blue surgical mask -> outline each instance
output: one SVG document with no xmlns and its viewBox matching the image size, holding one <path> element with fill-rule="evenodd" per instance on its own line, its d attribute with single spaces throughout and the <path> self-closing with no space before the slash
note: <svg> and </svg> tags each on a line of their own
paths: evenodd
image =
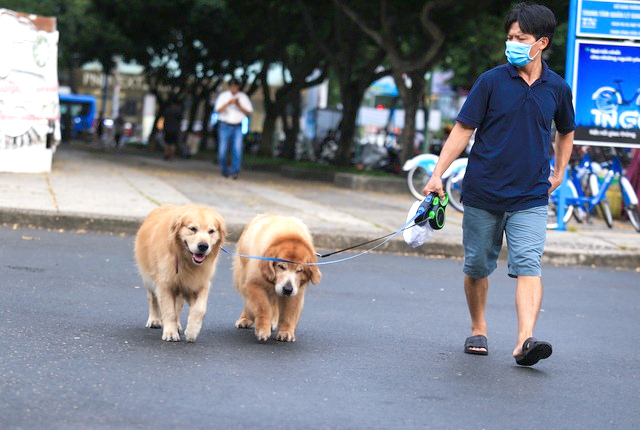
<svg viewBox="0 0 640 430">
<path fill-rule="evenodd" d="M 534 59 L 538 55 L 540 51 L 539 50 L 533 58 L 529 56 L 532 46 L 539 42 L 541 39 L 530 45 L 524 43 L 513 41 L 506 41 L 506 48 L 505 52 L 508 62 L 514 66 L 518 67 L 522 67 L 526 65 Z"/>
</svg>

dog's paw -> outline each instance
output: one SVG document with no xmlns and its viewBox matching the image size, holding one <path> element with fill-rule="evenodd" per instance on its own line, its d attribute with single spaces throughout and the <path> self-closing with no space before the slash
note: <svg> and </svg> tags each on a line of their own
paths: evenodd
<svg viewBox="0 0 640 430">
<path fill-rule="evenodd" d="M 155 319 L 149 318 L 146 324 L 146 327 L 149 328 L 158 329 L 162 327 L 160 319 Z"/>
<path fill-rule="evenodd" d="M 181 323 L 178 320 L 177 325 L 177 329 L 179 333 L 183 333 L 183 331 Z"/>
<path fill-rule="evenodd" d="M 270 338 L 271 334 L 271 330 L 268 328 L 266 329 L 261 329 L 263 330 L 256 329 L 255 332 L 256 338 L 260 341 L 266 341 Z"/>
<path fill-rule="evenodd" d="M 289 342 L 295 342 L 296 338 L 293 332 L 285 331 L 279 331 L 276 338 L 278 341 Z"/>
<path fill-rule="evenodd" d="M 187 342 L 195 342 L 195 341 L 199 334 L 199 330 L 194 329 L 190 329 L 188 326 L 185 332 L 185 338 Z"/>
<path fill-rule="evenodd" d="M 168 332 L 164 332 L 162 336 L 162 340 L 171 342 L 176 341 L 176 342 L 180 340 L 180 337 L 178 332 L 177 331 L 173 332 L 167 331 Z"/>
<path fill-rule="evenodd" d="M 253 327 L 254 323 L 252 320 L 245 318 L 241 318 L 237 320 L 235 324 L 236 328 L 243 329 L 248 329 Z"/>
</svg>

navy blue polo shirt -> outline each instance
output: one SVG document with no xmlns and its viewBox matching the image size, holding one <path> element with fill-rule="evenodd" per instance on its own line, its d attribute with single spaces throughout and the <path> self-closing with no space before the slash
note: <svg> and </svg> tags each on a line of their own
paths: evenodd
<svg viewBox="0 0 640 430">
<path fill-rule="evenodd" d="M 486 72 L 477 79 L 456 119 L 467 126 L 477 128 L 475 142 L 471 151 L 463 183 L 463 200 L 466 205 L 494 212 L 517 211 L 548 204 L 551 144 L 551 128 L 553 120 L 559 132 L 565 134 L 574 130 L 575 126 L 571 91 L 567 83 L 543 62 L 543 70 L 540 78 L 530 86 L 520 77 L 516 68 L 510 64 L 501 65 Z"/>
</svg>

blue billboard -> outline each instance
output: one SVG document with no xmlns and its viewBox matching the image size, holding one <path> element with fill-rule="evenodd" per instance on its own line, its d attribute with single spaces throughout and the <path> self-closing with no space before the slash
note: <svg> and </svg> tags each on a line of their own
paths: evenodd
<svg viewBox="0 0 640 430">
<path fill-rule="evenodd" d="M 580 40 L 576 40 L 574 70 L 572 86 L 576 113 L 576 123 L 575 144 L 625 147 L 640 146 L 640 45 L 633 45 L 616 42 Z"/>
<path fill-rule="evenodd" d="M 584 37 L 626 39 L 640 39 L 640 2 L 627 0 L 620 1 L 612 0 L 581 0 L 578 4 L 576 35 Z"/>
</svg>

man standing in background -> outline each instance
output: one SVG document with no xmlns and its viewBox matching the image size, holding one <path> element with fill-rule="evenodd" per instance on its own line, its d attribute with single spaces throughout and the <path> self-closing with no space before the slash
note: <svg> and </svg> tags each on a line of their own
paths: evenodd
<svg viewBox="0 0 640 430">
<path fill-rule="evenodd" d="M 243 149 L 243 145 L 242 122 L 246 116 L 253 112 L 252 104 L 248 96 L 244 93 L 240 91 L 240 84 L 237 79 L 233 78 L 228 82 L 229 90 L 222 92 L 218 97 L 215 104 L 215 110 L 219 116 L 219 121 L 218 158 L 221 169 L 221 173 L 223 177 L 230 177 L 237 179 L 241 165 Z M 231 169 L 229 170 L 226 157 L 229 149 L 231 145 Z"/>
</svg>

